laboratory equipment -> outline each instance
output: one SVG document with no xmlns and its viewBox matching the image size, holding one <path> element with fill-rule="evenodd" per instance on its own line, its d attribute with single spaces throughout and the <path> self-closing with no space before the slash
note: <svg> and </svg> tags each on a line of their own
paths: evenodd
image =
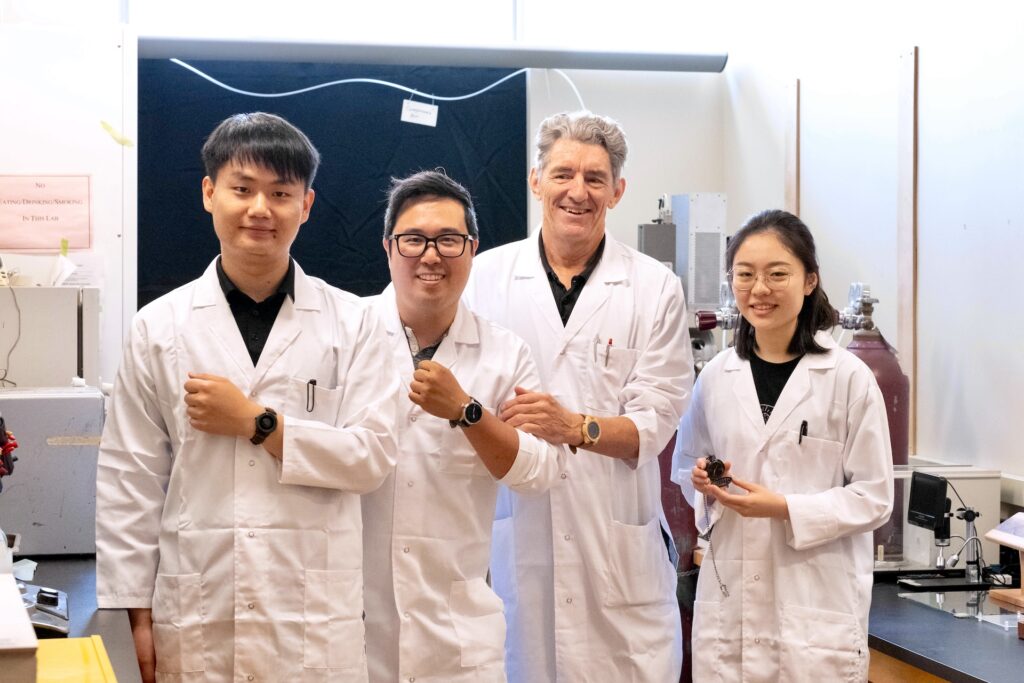
<svg viewBox="0 0 1024 683">
<path fill-rule="evenodd" d="M 1024 513 L 1016 513 L 985 534 L 987 539 L 996 543 L 1018 550 L 1019 557 L 1024 563 Z M 1012 604 L 1018 608 L 1024 608 L 1024 581 L 1020 589 L 991 589 L 991 596 L 1001 602 Z"/>
<path fill-rule="evenodd" d="M 37 637 L 66 637 L 70 629 L 67 594 L 62 591 L 17 581 L 16 586 L 20 594 L 22 603 Z M 0 477 L 13 474 L 13 450 L 18 447 L 12 432 L 7 431 L 6 421 L 0 412 Z M 13 570 L 11 559 L 13 552 L 20 550 L 17 537 L 9 540 L 2 528 L 3 519 L 0 515 L 0 574 L 10 574 Z M 22 467 L 21 476 L 26 476 Z"/>
<path fill-rule="evenodd" d="M 99 289 L 72 287 L 14 287 L 0 287 L 0 319 L 4 323 L 0 328 L 0 363 L 11 353 L 5 378 L 20 388 L 70 386 L 73 377 L 79 377 L 92 386 L 99 386 Z"/>
<path fill-rule="evenodd" d="M 70 630 L 70 617 L 67 594 L 63 591 L 43 586 L 19 582 L 18 586 L 21 592 L 23 601 L 37 637 L 42 638 L 67 637 Z"/>
<path fill-rule="evenodd" d="M 853 336 L 846 348 L 863 361 L 872 370 L 882 394 L 887 415 L 893 464 L 899 466 L 908 464 L 910 396 L 909 379 L 900 368 L 896 351 L 885 339 L 873 320 L 874 306 L 880 301 L 872 295 L 869 284 L 854 281 L 850 286 L 847 306 L 837 313 L 837 324 L 845 330 L 853 330 Z M 875 547 L 880 547 L 883 558 L 887 561 L 899 561 L 902 556 L 902 490 L 896 489 L 893 513 L 888 522 L 874 532 Z"/>
<path fill-rule="evenodd" d="M 103 395 L 98 389 L 90 387 L 42 389 L 9 389 L 0 391 L 0 411 L 9 425 L 16 426 L 20 447 L 18 451 L 17 476 L 8 479 L 0 499 L 0 524 L 7 533 L 20 532 L 22 555 L 90 554 L 95 552 L 95 488 L 98 447 L 104 412 Z"/>
<path fill-rule="evenodd" d="M 688 308 L 692 311 L 716 306 L 719 295 L 718 285 L 724 278 L 724 257 L 726 245 L 725 229 L 726 221 L 726 195 L 722 193 L 688 193 L 659 198 L 659 215 L 653 222 L 638 226 L 638 250 L 666 264 L 681 278 Z"/>
<path fill-rule="evenodd" d="M 726 216 L 726 195 L 722 193 L 692 193 L 668 196 L 664 194 L 658 201 L 658 216 L 652 222 L 638 225 L 637 242 L 639 251 L 663 263 L 680 277 L 689 312 L 719 305 L 722 312 L 732 309 L 731 319 L 737 319 L 730 287 L 721 284 L 724 279 L 724 257 L 727 240 L 724 231 Z M 698 319 L 689 329 L 695 370 L 698 374 L 704 366 L 726 343 L 724 333 L 720 346 L 711 331 L 717 326 L 702 327 Z M 722 323 L 721 329 L 733 329 Z"/>
<path fill-rule="evenodd" d="M 904 588 L 914 591 L 988 590 L 989 583 L 983 580 L 980 559 L 980 540 L 977 535 L 975 521 L 981 513 L 966 505 L 954 487 L 954 491 L 962 505 L 953 515 L 965 523 L 964 543 L 960 550 L 942 563 L 938 570 L 952 569 L 958 564 L 960 553 L 967 555 L 964 577 L 945 576 L 903 577 L 897 581 Z M 946 536 L 944 544 L 940 544 L 938 537 L 935 545 L 949 545 L 948 521 L 950 500 L 946 495 L 948 483 L 945 478 L 922 472 L 914 471 L 912 475 L 907 517 L 909 523 Z M 943 552 L 940 546 L 939 559 Z"/>
<path fill-rule="evenodd" d="M 948 507 L 947 488 L 948 484 L 945 478 L 922 472 L 916 471 L 911 474 L 911 487 L 907 518 L 909 523 L 931 530 L 935 530 L 944 518 Z"/>
<path fill-rule="evenodd" d="M 867 283 L 855 282 L 850 285 L 847 307 L 838 314 L 838 324 L 844 329 L 853 331 L 853 338 L 846 348 L 861 359 L 872 370 L 884 398 L 888 420 L 893 460 L 894 465 L 904 465 L 908 463 L 909 412 L 909 379 L 900 368 L 896 351 L 886 340 L 873 321 L 874 305 L 880 301 L 871 295 L 870 287 Z"/>
</svg>

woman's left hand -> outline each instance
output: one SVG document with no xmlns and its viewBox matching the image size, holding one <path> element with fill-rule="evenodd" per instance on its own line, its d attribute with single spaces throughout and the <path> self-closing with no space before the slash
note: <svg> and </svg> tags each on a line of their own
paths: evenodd
<svg viewBox="0 0 1024 683">
<path fill-rule="evenodd" d="M 735 494 L 723 489 L 715 491 L 715 498 L 722 504 L 744 517 L 774 518 L 785 519 L 789 518 L 788 506 L 785 497 L 772 491 L 761 485 L 734 478 L 731 483 L 743 489 L 747 492 Z"/>
</svg>

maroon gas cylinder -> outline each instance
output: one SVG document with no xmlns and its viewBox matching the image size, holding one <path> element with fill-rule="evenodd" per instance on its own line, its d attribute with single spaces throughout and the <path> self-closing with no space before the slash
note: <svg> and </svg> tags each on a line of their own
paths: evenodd
<svg viewBox="0 0 1024 683">
<path fill-rule="evenodd" d="M 908 460 L 909 414 L 909 379 L 900 368 L 895 351 L 877 329 L 856 331 L 847 349 L 862 360 L 872 370 L 883 396 L 887 414 L 893 463 L 897 465 L 906 465 Z M 902 560 L 903 498 L 901 487 L 895 489 L 894 507 L 891 518 L 887 523 L 874 532 L 875 546 L 883 545 L 886 560 Z"/>
<path fill-rule="evenodd" d="M 671 464 L 676 438 L 674 435 L 659 456 L 661 475 L 663 509 L 679 555 L 679 571 L 682 573 L 694 569 L 693 552 L 697 545 L 697 535 L 693 510 L 686 501 L 679 485 L 671 481 Z M 693 683 L 690 666 L 691 654 L 690 644 L 696 581 L 696 576 L 679 577 L 677 589 L 677 598 L 680 610 L 683 633 L 683 666 L 679 683 Z"/>
</svg>

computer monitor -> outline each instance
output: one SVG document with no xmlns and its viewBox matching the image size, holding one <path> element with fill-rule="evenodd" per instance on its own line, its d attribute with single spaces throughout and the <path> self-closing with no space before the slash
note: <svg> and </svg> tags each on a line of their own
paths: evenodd
<svg viewBox="0 0 1024 683">
<path fill-rule="evenodd" d="M 947 509 L 946 502 L 947 482 L 945 478 L 915 471 L 911 475 L 911 485 L 908 509 L 908 522 L 917 526 L 929 529 L 934 531 L 943 520 Z"/>
</svg>

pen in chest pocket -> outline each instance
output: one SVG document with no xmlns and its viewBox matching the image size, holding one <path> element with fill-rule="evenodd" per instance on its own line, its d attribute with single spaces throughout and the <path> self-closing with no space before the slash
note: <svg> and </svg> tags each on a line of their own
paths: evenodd
<svg viewBox="0 0 1024 683">
<path fill-rule="evenodd" d="M 798 444 L 802 444 L 803 437 L 807 435 L 808 427 L 808 423 L 805 419 L 801 424 L 799 432 Z"/>
<path fill-rule="evenodd" d="M 315 388 L 317 384 L 316 379 L 310 379 L 307 383 L 307 401 L 306 410 L 310 413 L 315 409 Z"/>
</svg>

